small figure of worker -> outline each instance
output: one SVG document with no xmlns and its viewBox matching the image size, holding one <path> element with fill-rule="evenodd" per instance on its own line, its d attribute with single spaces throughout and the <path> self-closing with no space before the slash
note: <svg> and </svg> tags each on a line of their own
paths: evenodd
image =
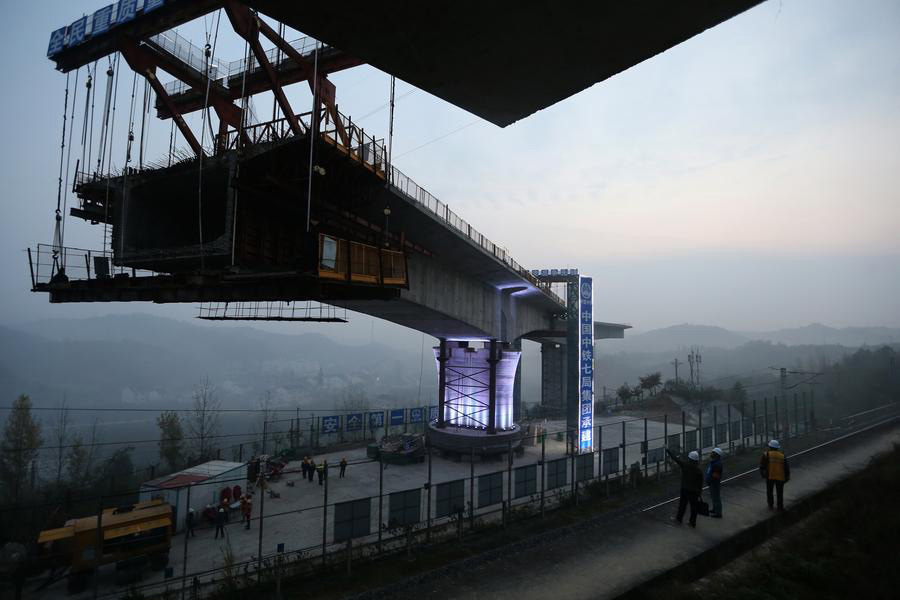
<svg viewBox="0 0 900 600">
<path fill-rule="evenodd" d="M 186 517 L 186 535 L 189 537 L 197 537 L 194 530 L 195 520 L 195 512 L 193 508 L 189 508 Z"/>
<path fill-rule="evenodd" d="M 763 454 L 760 460 L 759 468 L 762 478 L 766 480 L 768 509 L 773 510 L 775 506 L 775 500 L 773 496 L 773 490 L 777 496 L 777 510 L 784 511 L 783 492 L 784 484 L 790 480 L 790 470 L 788 460 L 781 448 L 778 440 L 773 439 L 768 442 L 768 448 Z"/>
<path fill-rule="evenodd" d="M 245 523 L 245 529 L 248 530 L 250 529 L 250 525 L 252 512 L 252 498 L 248 495 L 246 495 L 241 498 L 241 506 L 242 522 Z"/>
<path fill-rule="evenodd" d="M 325 474 L 325 468 L 326 462 L 324 461 L 316 467 L 316 471 L 318 476 L 318 483 L 320 486 L 323 485 Z"/>
<path fill-rule="evenodd" d="M 313 481 L 314 475 L 317 471 L 317 467 L 314 459 L 311 458 L 308 465 L 307 472 L 308 480 L 311 484 Z"/>
<path fill-rule="evenodd" d="M 228 498 L 222 498 L 222 507 L 225 513 L 225 519 L 226 523 L 230 522 L 231 503 Z"/>
<path fill-rule="evenodd" d="M 721 483 L 723 472 L 723 465 L 722 458 L 724 454 L 720 447 L 716 447 L 711 451 L 710 460 L 706 467 L 705 478 L 706 483 L 709 487 L 710 495 L 712 502 L 712 509 L 709 514 L 710 517 L 717 518 L 722 518 Z"/>
<path fill-rule="evenodd" d="M 699 466 L 699 455 L 697 451 L 691 451 L 686 462 L 666 448 L 667 453 L 681 469 L 681 486 L 678 510 L 674 519 L 678 524 L 682 523 L 686 507 L 689 505 L 690 509 L 689 525 L 695 528 L 698 511 L 700 495 L 703 485 L 703 474 Z"/>
<path fill-rule="evenodd" d="M 305 479 L 307 478 L 308 474 L 309 461 L 309 457 L 304 457 L 301 466 L 302 478 Z"/>
<path fill-rule="evenodd" d="M 225 533 L 224 526 L 226 519 L 226 513 L 224 509 L 220 507 L 216 514 L 216 518 L 215 525 L 216 527 L 215 532 L 214 539 L 218 539 L 220 532 L 224 539 Z"/>
<path fill-rule="evenodd" d="M 343 478 L 345 475 L 347 465 L 347 461 L 345 457 L 342 457 L 342 458 L 339 464 L 340 465 L 339 478 Z"/>
</svg>

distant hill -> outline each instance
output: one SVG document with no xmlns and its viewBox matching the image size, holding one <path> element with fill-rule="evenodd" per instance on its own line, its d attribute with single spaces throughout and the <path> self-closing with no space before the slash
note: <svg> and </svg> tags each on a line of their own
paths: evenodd
<svg viewBox="0 0 900 600">
<path fill-rule="evenodd" d="M 694 346 L 731 349 L 735 348 L 749 341 L 749 337 L 720 327 L 703 325 L 682 324 L 631 335 L 627 331 L 624 340 L 603 341 L 599 342 L 601 352 L 607 352 L 616 353 L 620 352 L 631 353 L 662 352 L 680 350 Z"/>
<path fill-rule="evenodd" d="M 364 390 L 370 399 L 378 395 L 399 398 L 418 392 L 419 347 L 405 352 L 379 344 L 345 345 L 317 333 L 292 335 L 267 332 L 248 327 L 204 326 L 143 314 L 75 319 L 50 319 L 13 327 L 0 327 L 0 394 L 7 399 L 26 392 L 42 404 L 57 402 L 65 394 L 76 404 L 100 406 L 187 402 L 193 388 L 206 376 L 218 386 L 225 405 L 255 405 L 264 391 L 275 390 L 281 402 L 320 406 L 333 404 L 344 397 L 349 385 Z"/>
<path fill-rule="evenodd" d="M 676 352 L 686 351 L 695 346 L 702 348 L 734 349 L 751 341 L 763 341 L 794 346 L 834 345 L 854 348 L 866 345 L 893 344 L 900 343 L 900 329 L 884 327 L 857 327 L 835 328 L 817 323 L 802 327 L 763 332 L 738 332 L 715 326 L 684 324 L 633 334 L 626 332 L 624 340 L 601 341 L 598 345 L 598 354 Z"/>
<path fill-rule="evenodd" d="M 837 344 L 854 347 L 869 345 L 900 343 L 900 329 L 884 327 L 857 327 L 835 328 L 818 323 L 814 323 L 803 327 L 783 329 L 769 332 L 748 333 L 744 334 L 753 339 L 769 341 L 791 345 L 810 345 Z"/>
</svg>

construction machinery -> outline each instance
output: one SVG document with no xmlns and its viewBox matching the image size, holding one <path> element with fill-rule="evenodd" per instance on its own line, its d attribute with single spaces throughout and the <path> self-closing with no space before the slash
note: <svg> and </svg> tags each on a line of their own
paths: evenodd
<svg viewBox="0 0 900 600">
<path fill-rule="evenodd" d="M 158 499 L 122 507 L 104 509 L 100 515 L 71 519 L 62 527 L 42 531 L 38 538 L 38 560 L 51 568 L 68 568 L 68 588 L 71 593 L 76 593 L 85 589 L 92 573 L 102 565 L 114 563 L 116 567 L 116 578 L 118 583 L 127 583 L 138 578 L 146 565 L 155 570 L 163 570 L 168 564 L 174 521 L 172 506 Z"/>
</svg>

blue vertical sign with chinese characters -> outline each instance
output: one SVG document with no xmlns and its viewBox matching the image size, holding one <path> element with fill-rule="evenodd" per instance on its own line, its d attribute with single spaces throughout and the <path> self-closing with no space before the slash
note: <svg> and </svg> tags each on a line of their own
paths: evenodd
<svg viewBox="0 0 900 600">
<path fill-rule="evenodd" d="M 580 440 L 579 447 L 582 452 L 591 451 L 593 444 L 593 346 L 592 277 L 581 277 L 579 285 L 579 336 L 580 340 L 579 349 L 580 362 L 579 377 L 580 419 Z"/>
</svg>

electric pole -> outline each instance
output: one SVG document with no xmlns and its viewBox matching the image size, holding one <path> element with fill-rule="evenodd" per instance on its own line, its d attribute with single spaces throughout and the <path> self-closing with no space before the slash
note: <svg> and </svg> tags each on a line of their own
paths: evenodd
<svg viewBox="0 0 900 600">
<path fill-rule="evenodd" d="M 678 360 L 677 356 L 671 364 L 674 365 L 675 371 L 675 381 L 677 385 L 679 381 L 678 374 L 678 368 L 679 364 L 683 364 L 683 362 Z"/>
<path fill-rule="evenodd" d="M 691 386 L 693 387 L 695 383 L 695 378 L 694 374 L 695 356 L 692 348 L 688 356 L 688 361 L 690 369 L 690 378 Z"/>
</svg>

